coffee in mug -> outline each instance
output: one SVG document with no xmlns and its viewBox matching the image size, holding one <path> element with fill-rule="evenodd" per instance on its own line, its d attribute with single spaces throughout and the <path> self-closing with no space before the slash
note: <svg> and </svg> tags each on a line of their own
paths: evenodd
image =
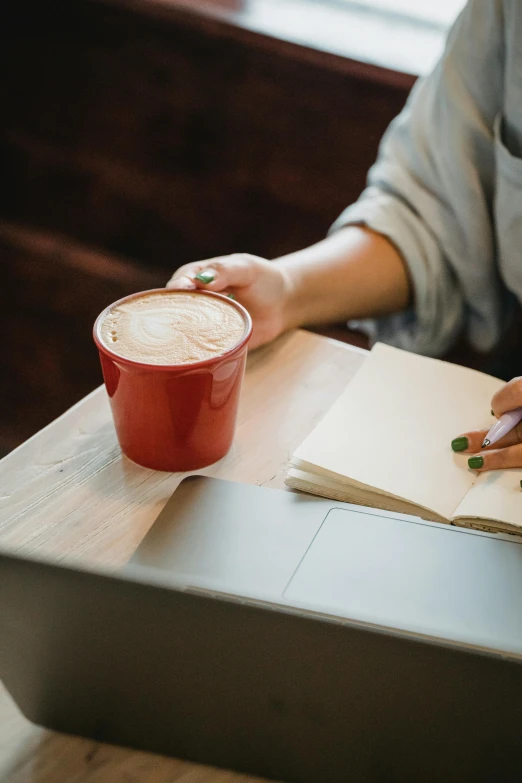
<svg viewBox="0 0 522 783">
<path fill-rule="evenodd" d="M 179 471 L 199 469 L 223 457 L 230 447 L 234 434 L 239 398 L 252 326 L 249 314 L 240 304 L 220 294 L 204 291 L 182 291 L 157 289 L 138 293 L 113 303 L 100 314 L 94 326 L 94 339 L 99 351 L 104 379 L 121 448 L 128 457 L 140 465 L 158 470 Z"/>
<path fill-rule="evenodd" d="M 137 362 L 157 365 L 190 364 L 222 355 L 236 345 L 244 335 L 247 327 L 243 314 L 224 297 L 202 297 L 199 293 L 183 291 L 175 292 L 164 291 L 141 295 L 116 304 L 109 308 L 99 326 L 99 337 L 106 347 L 117 355 Z"/>
</svg>

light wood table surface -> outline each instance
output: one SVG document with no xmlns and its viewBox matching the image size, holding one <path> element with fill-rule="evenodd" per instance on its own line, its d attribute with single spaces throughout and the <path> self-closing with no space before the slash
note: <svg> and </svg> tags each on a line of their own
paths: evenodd
<svg viewBox="0 0 522 783">
<path fill-rule="evenodd" d="M 118 567 L 127 562 L 183 476 L 146 470 L 123 458 L 118 447 L 105 390 L 101 386 L 65 414 L 0 461 L 0 546 L 2 550 L 45 555 L 57 560 Z M 199 473 L 267 487 L 283 488 L 285 471 L 292 452 L 331 405 L 365 360 L 365 351 L 303 331 L 295 331 L 249 356 L 235 440 L 231 451 L 222 461 Z M 254 783 L 255 778 L 177 760 L 96 743 L 43 730 L 25 721 L 0 683 L 0 782 L 8 783 Z"/>
</svg>

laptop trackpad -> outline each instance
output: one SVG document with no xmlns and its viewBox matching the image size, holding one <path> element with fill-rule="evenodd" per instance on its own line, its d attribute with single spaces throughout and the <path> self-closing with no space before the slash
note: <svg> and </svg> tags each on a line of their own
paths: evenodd
<svg viewBox="0 0 522 783">
<path fill-rule="evenodd" d="M 362 514 L 338 508 L 330 511 L 321 529 L 285 592 L 284 597 L 289 602 L 363 622 L 470 644 L 522 653 L 522 544 L 517 541 L 451 527 L 367 513 Z"/>
</svg>

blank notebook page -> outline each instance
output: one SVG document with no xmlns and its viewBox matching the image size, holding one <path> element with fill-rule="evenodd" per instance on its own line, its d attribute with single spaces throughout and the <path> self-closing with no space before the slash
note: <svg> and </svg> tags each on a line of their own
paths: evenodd
<svg viewBox="0 0 522 783">
<path fill-rule="evenodd" d="M 296 451 L 294 457 L 304 462 L 303 470 L 318 468 L 328 474 L 343 477 L 417 504 L 449 519 L 475 481 L 476 475 L 467 468 L 467 456 L 455 454 L 451 451 L 451 440 L 461 433 L 473 429 L 491 426 L 490 399 L 504 382 L 470 369 L 417 355 L 378 343 L 361 369 L 320 423 Z"/>
</svg>

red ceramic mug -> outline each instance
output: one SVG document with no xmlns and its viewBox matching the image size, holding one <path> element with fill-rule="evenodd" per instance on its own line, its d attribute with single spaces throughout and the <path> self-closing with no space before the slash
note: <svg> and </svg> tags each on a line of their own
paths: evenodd
<svg viewBox="0 0 522 783">
<path fill-rule="evenodd" d="M 177 292 L 165 289 L 155 289 L 125 297 L 106 308 L 98 317 L 94 325 L 93 336 L 99 352 L 105 385 L 108 393 L 117 435 L 123 453 L 136 463 L 152 469 L 173 472 L 200 469 L 220 459 L 228 452 L 233 439 L 252 323 L 248 312 L 238 303 L 219 294 L 199 290 L 196 295 L 225 299 L 228 305 L 236 308 L 244 318 L 245 331 L 238 343 L 221 355 L 189 364 L 168 365 L 148 364 L 121 357 L 109 349 L 100 339 L 100 327 L 105 317 L 113 307 L 148 294 L 160 292 L 175 296 Z"/>
</svg>

